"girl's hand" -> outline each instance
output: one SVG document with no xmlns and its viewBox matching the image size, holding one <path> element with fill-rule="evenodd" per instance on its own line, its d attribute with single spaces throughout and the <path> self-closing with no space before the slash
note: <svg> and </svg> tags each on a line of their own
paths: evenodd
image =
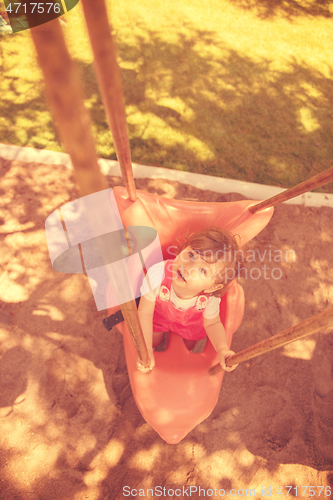
<svg viewBox="0 0 333 500">
<path fill-rule="evenodd" d="M 138 370 L 143 373 L 147 373 L 153 369 L 155 365 L 155 359 L 153 351 L 148 351 L 149 359 L 149 366 L 145 368 L 140 358 L 138 356 L 137 358 L 136 365 Z"/>
<path fill-rule="evenodd" d="M 223 369 L 224 370 L 230 372 L 236 369 L 238 365 L 238 364 L 231 366 L 232 367 L 226 366 L 226 359 L 230 356 L 234 355 L 236 353 L 227 347 L 219 350 L 218 353 L 219 361 Z"/>
</svg>

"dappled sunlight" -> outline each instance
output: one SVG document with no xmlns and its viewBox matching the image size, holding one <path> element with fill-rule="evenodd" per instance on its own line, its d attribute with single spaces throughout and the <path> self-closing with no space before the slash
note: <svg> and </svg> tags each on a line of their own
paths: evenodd
<svg viewBox="0 0 333 500">
<path fill-rule="evenodd" d="M 15 454 L 7 466 L 15 472 L 20 468 L 20 461 L 22 464 L 22 454 L 29 450 L 25 460 L 24 474 L 20 475 L 16 475 L 18 482 L 24 485 L 26 481 L 27 475 L 31 478 L 36 477 L 36 470 L 46 474 L 54 468 L 59 453 L 62 447 L 62 443 L 61 439 L 62 435 L 61 426 L 57 425 L 50 440 L 46 433 L 41 441 L 40 427 L 45 426 L 48 419 L 43 407 L 35 396 L 38 390 L 34 381 L 30 380 L 27 390 L 21 398 L 21 403 L 15 403 L 12 409 L 11 418 L 2 418 L 2 430 L 6 435 L 6 444 L 5 449 L 15 449 Z M 8 414 L 8 408 L 1 408 L 1 417 L 6 417 L 5 412 Z"/>
<path fill-rule="evenodd" d="M 226 450 L 220 450 L 213 453 L 207 458 L 200 461 L 199 470 L 204 471 L 209 465 L 210 475 L 209 479 L 212 483 L 212 481 L 216 482 L 220 480 L 221 476 L 221 463 L 223 463 L 223 476 L 232 476 L 237 468 L 238 457 L 235 456 L 234 451 Z"/>
<path fill-rule="evenodd" d="M 156 142 L 164 147 L 178 147 L 190 150 L 200 160 L 214 159 L 214 155 L 205 144 L 195 137 L 190 134 L 186 134 L 181 130 L 174 129 L 173 125 L 168 125 L 163 119 L 151 113 L 146 113 L 143 117 L 141 113 L 135 113 L 131 115 L 128 115 L 128 124 L 137 127 L 143 131 L 141 136 L 142 140 L 156 140 Z M 169 114 L 173 108 L 170 108 Z"/>
<path fill-rule="evenodd" d="M 2 275 L 2 281 L 3 285 L 0 291 L 1 300 L 8 302 L 23 302 L 27 300 L 31 292 L 34 291 L 44 278 L 45 274 L 46 256 L 42 257 L 34 255 L 34 252 L 39 252 L 40 248 L 45 244 L 45 234 L 43 230 L 31 232 L 15 232 L 4 237 L 4 256 L 6 256 L 2 263 L 3 268 L 5 269 Z"/>
<path fill-rule="evenodd" d="M 113 419 L 115 410 L 105 386 L 103 375 L 90 358 L 103 359 L 108 355 L 98 355 L 81 341 L 92 335 L 89 326 L 91 321 L 85 316 L 93 314 L 96 310 L 86 278 L 82 276 L 61 275 L 52 269 L 47 249 L 44 226 L 46 216 L 55 209 L 57 203 L 64 204 L 71 197 L 70 171 L 57 167 L 56 173 L 46 166 L 32 165 L 27 171 L 25 165 L 18 162 L 2 162 L 4 176 L 10 183 L 11 197 L 2 207 L 3 223 L 0 230 L 12 229 L 13 233 L 4 238 L 2 248 L 2 268 L 1 305 L 16 309 L 15 330 L 1 327 L 0 392 L 0 406 L 1 426 L 7 438 L 1 451 L 14 450 L 12 459 L 8 460 L 7 472 L 13 480 L 11 484 L 24 491 L 28 486 L 37 488 L 43 477 L 48 478 L 61 463 L 74 467 L 79 457 L 94 457 L 96 447 L 101 448 L 100 440 L 104 443 L 106 430 L 105 417 L 109 423 Z M 16 474 L 22 463 L 22 455 L 25 463 L 22 474 Z M 78 299 L 85 300 L 84 312 L 80 313 L 81 305 Z M 25 231 L 22 222 L 29 221 L 30 229 Z M 75 352 L 68 352 L 67 341 Z M 78 313 L 76 323 L 73 303 Z M 76 354 L 86 352 L 86 359 Z M 79 427 L 84 425 L 84 432 L 78 432 Z M 64 184 L 68 186 L 65 190 L 58 188 Z M 64 291 L 64 301 L 58 294 Z M 92 305 L 86 304 L 89 296 Z M 83 331 L 78 331 L 78 324 Z"/>
<path fill-rule="evenodd" d="M 92 460 L 91 465 L 91 470 L 86 473 L 84 480 L 85 484 L 90 487 L 94 486 L 98 486 L 101 481 L 106 478 L 109 472 L 110 468 L 114 467 L 118 464 L 122 457 L 124 452 L 124 444 L 120 440 L 116 439 L 111 439 L 105 448 Z"/>
<path fill-rule="evenodd" d="M 161 449 L 161 445 L 156 444 L 149 449 L 140 451 L 132 457 L 130 461 L 129 466 L 133 468 L 137 468 L 145 470 L 153 470 L 154 465 L 159 457 Z"/>
<path fill-rule="evenodd" d="M 108 467 L 113 467 L 118 464 L 121 459 L 124 452 L 124 445 L 120 440 L 116 439 L 111 439 L 108 443 L 107 445 L 101 453 L 102 459 Z M 94 462 L 92 462 L 92 467 L 94 466 Z"/>
<path fill-rule="evenodd" d="M 333 305 L 333 284 L 329 285 L 325 283 L 319 283 L 316 289 L 314 289 L 313 294 L 313 299 L 314 303 L 318 305 L 322 303 L 331 304 Z"/>
<path fill-rule="evenodd" d="M 282 261 L 289 263 L 293 263 L 297 261 L 297 254 L 295 250 L 290 248 L 288 245 L 282 245 L 281 248 L 282 254 L 284 258 L 282 258 Z"/>
<path fill-rule="evenodd" d="M 168 96 L 160 97 L 157 103 L 159 106 L 163 106 L 166 109 L 173 110 L 181 115 L 181 119 L 187 121 L 193 118 L 193 111 L 191 107 L 187 106 L 185 102 L 181 98 L 176 96 L 172 98 Z"/>
<path fill-rule="evenodd" d="M 285 294 L 281 294 L 277 296 L 276 299 L 278 303 L 281 307 L 287 306 L 289 304 L 289 300 L 287 296 Z"/>
<path fill-rule="evenodd" d="M 1 325 L 0 330 L 0 341 L 3 342 L 8 341 L 6 340 L 10 339 L 10 330 L 6 328 Z M 15 343 L 14 344 L 15 346 Z"/>
<path fill-rule="evenodd" d="M 63 283 L 59 285 L 59 289 L 57 290 L 57 294 L 63 302 L 68 304 L 72 303 L 77 305 L 77 297 L 74 293 L 79 289 L 81 289 L 82 296 L 82 300 L 90 296 L 91 292 L 90 287 L 86 286 L 87 284 L 84 278 L 80 275 L 71 275 L 70 283 Z"/>
<path fill-rule="evenodd" d="M 45 234 L 43 230 L 35 231 L 33 233 L 24 234 L 21 232 L 17 232 L 9 235 L 5 237 L 4 241 L 6 246 L 11 249 L 18 251 L 27 248 L 30 250 L 40 247 L 41 242 L 45 243 Z M 13 216 L 15 217 L 15 208 Z"/>
<path fill-rule="evenodd" d="M 6 302 L 13 302 L 19 303 L 27 300 L 30 294 L 30 292 L 26 285 L 27 284 L 21 285 L 17 283 L 12 283 L 10 274 L 5 272 L 2 276 L 2 287 L 0 291 L 0 299 Z"/>
<path fill-rule="evenodd" d="M 311 258 L 310 263 L 311 268 L 317 273 L 318 273 L 321 278 L 329 278 L 329 277 L 333 279 L 333 269 L 331 268 L 327 259 L 321 259 Z"/>
<path fill-rule="evenodd" d="M 3 328 L 3 348 L 7 350 L 19 345 L 25 350 L 21 355 L 27 366 L 17 379 L 22 383 L 13 394 L 14 401 L 7 401 L 0 392 L 0 400 L 12 405 L 0 409 L 0 415 L 6 435 L 11 435 L 5 444 L 6 453 L 12 448 L 13 454 L 7 458 L 11 484 L 21 496 L 30 490 L 39 491 L 39 497 L 82 500 L 87 496 L 94 500 L 122 497 L 125 484 L 137 490 L 156 487 L 185 488 L 191 487 L 234 489 L 254 489 L 259 496 L 262 486 L 278 483 L 289 484 L 288 479 L 300 473 L 295 461 L 301 464 L 303 477 L 316 479 L 320 485 L 328 482 L 323 473 L 310 467 L 315 461 L 308 453 L 301 438 L 312 440 L 322 450 L 321 438 L 329 433 L 316 430 L 322 403 L 314 410 L 308 410 L 312 403 L 311 367 L 317 363 L 324 339 L 305 339 L 293 350 L 287 347 L 251 361 L 231 374 L 226 375 L 218 405 L 211 416 L 194 430 L 179 444 L 172 446 L 165 444 L 143 420 L 135 406 L 130 390 L 123 353 L 113 332 L 106 333 L 93 315 L 95 306 L 84 285 L 86 277 L 59 275 L 49 269 L 47 286 L 40 297 L 32 290 L 23 312 L 28 319 L 15 334 Z M 274 265 L 289 264 L 284 268 L 284 279 L 272 281 L 276 290 L 272 300 L 269 280 L 256 281 L 244 280 L 248 296 L 245 334 L 237 333 L 235 339 L 243 348 L 246 342 L 255 343 L 258 332 L 266 338 L 271 333 L 278 333 L 286 321 L 290 327 L 311 314 L 302 311 L 308 297 L 296 293 L 299 310 L 285 286 L 294 278 L 294 255 L 288 242 L 274 245 L 267 244 L 261 242 L 256 249 L 254 266 L 273 265 L 275 255 L 279 260 Z M 316 253 L 317 247 L 312 247 L 313 270 L 308 264 L 307 271 L 316 286 L 321 277 L 316 271 L 318 263 L 323 269 L 327 258 Z M 256 294 L 264 284 L 271 309 L 270 325 L 262 324 L 263 295 Z M 297 264 L 304 268 L 303 254 L 295 247 Z M 294 408 L 304 408 L 306 416 L 302 418 Z M 320 387 L 320 393 L 329 394 L 330 387 Z M 66 497 L 58 494 L 59 485 L 66 490 Z M 275 249 L 282 250 L 283 263 L 280 256 Z M 302 289 L 302 283 L 294 283 L 296 288 Z M 283 312 L 283 318 L 276 309 L 279 306 Z M 23 465 L 25 473 L 16 473 Z M 150 188 L 158 189 L 157 180 Z M 287 371 L 290 375 L 290 381 L 284 376 Z M 311 414 L 315 423 L 308 423 Z M 304 383 L 304 372 L 308 378 Z"/>
<path fill-rule="evenodd" d="M 263 167 L 266 161 L 275 166 L 273 172 L 266 171 L 266 183 L 272 183 L 278 177 L 285 186 L 302 181 L 304 176 L 304 163 L 309 169 L 308 177 L 313 168 L 306 156 L 305 149 L 328 164 L 329 158 L 323 150 L 317 151 L 315 145 L 318 141 L 323 119 L 322 106 L 327 110 L 327 120 L 331 121 L 327 104 L 332 99 L 331 81 L 320 71 L 294 59 L 283 62 L 283 68 L 276 65 L 277 61 L 260 58 L 256 59 L 234 50 L 214 32 L 198 29 L 188 24 L 186 37 L 180 32 L 176 46 L 156 31 L 147 29 L 156 57 L 150 60 L 148 45 L 137 36 L 137 49 L 128 50 L 120 31 L 117 35 L 121 61 L 137 61 L 139 56 L 147 50 L 147 56 L 128 81 L 124 70 L 125 95 L 129 95 L 128 121 L 133 144 L 132 153 L 136 161 L 156 164 L 195 171 L 199 171 L 195 161 L 200 162 L 204 172 L 258 182 L 263 180 Z M 133 85 L 143 87 L 131 103 L 131 90 Z M 311 109 L 311 129 L 308 115 L 304 115 L 304 109 Z M 211 51 L 207 57 L 205 53 L 211 47 L 220 49 Z M 156 148 L 159 148 L 160 162 L 156 156 Z M 197 142 L 186 138 L 195 135 Z M 302 127 L 297 133 L 297 126 L 302 123 Z"/>
<path fill-rule="evenodd" d="M 98 487 L 101 482 L 106 478 L 111 468 L 115 467 L 118 464 L 122 457 L 124 452 L 124 444 L 120 440 L 116 439 L 111 439 L 104 449 L 99 453 L 95 457 L 92 461 L 90 465 L 90 470 L 85 475 L 84 482 L 88 488 L 92 488 L 96 487 L 98 492 Z"/>
<path fill-rule="evenodd" d="M 36 448 L 33 450 L 27 458 L 24 468 L 21 468 L 21 456 L 19 455 L 13 458 L 8 466 L 8 473 L 15 477 L 14 484 L 23 492 L 31 487 L 38 476 L 36 474 L 36 469 L 39 469 L 39 478 L 41 473 L 46 476 L 51 473 L 56 463 L 58 452 L 61 446 L 50 448 L 51 447 L 35 443 Z M 21 469 L 21 473 L 17 473 L 17 469 Z M 26 481 L 28 476 L 31 481 Z"/>
<path fill-rule="evenodd" d="M 291 358 L 294 358 L 306 360 L 311 360 L 316 346 L 316 341 L 312 338 L 305 338 L 284 346 L 283 349 L 283 354 Z"/>
<path fill-rule="evenodd" d="M 247 450 L 243 450 L 242 452 L 241 450 L 238 456 L 238 461 L 241 466 L 246 467 L 250 467 L 255 461 L 255 457 Z"/>
<path fill-rule="evenodd" d="M 333 236 L 327 231 L 322 231 L 320 235 L 320 238 L 322 242 L 332 242 L 333 240 Z"/>
<path fill-rule="evenodd" d="M 94 367 L 92 363 L 69 353 L 65 357 L 60 349 L 56 350 L 46 339 L 34 337 L 18 330 L 17 334 L 26 353 L 31 353 L 32 357 L 27 372 L 27 385 L 13 403 L 12 408 L 5 407 L 0 409 L 3 431 L 6 435 L 5 450 L 15 449 L 14 455 L 8 463 L 7 472 L 16 478 L 13 484 L 22 490 L 38 481 L 42 476 L 46 477 L 56 468 L 60 458 L 73 468 L 76 464 L 78 456 L 94 455 L 99 438 L 95 434 L 94 426 L 98 426 L 106 415 L 112 418 L 113 412 L 101 372 Z M 120 459 L 123 447 L 119 441 L 111 439 L 104 451 L 104 467 L 115 465 Z M 22 475 L 16 473 L 21 466 L 23 453 L 25 462 Z M 84 432 L 78 432 L 78 426 L 84 422 Z M 0 405 L 4 400 L 5 394 L 0 390 Z M 16 384 L 20 378 L 18 372 L 12 382 Z M 15 340 L 12 335 L 8 340 L 7 346 Z M 1 360 L 3 368 L 4 364 L 4 355 Z M 75 449 L 75 459 L 73 454 Z"/>
<path fill-rule="evenodd" d="M 308 17 L 311 19 L 318 17 L 329 18 L 333 18 L 333 10 L 329 1 L 307 0 L 236 0 L 235 3 L 245 9 L 252 11 L 261 18 L 266 19 L 270 19 L 276 17 L 288 18 L 291 21 L 300 17 Z"/>
<path fill-rule="evenodd" d="M 40 304 L 38 309 L 34 310 L 31 314 L 38 316 L 47 316 L 51 317 L 52 320 L 61 321 L 65 319 L 65 317 L 63 313 L 55 306 L 51 305 L 44 305 Z"/>
<path fill-rule="evenodd" d="M 303 91 L 298 93 L 298 95 L 300 99 L 304 99 L 304 95 L 305 96 L 305 100 L 308 100 L 310 104 L 311 103 L 311 99 L 312 97 L 318 99 L 323 98 L 324 96 L 320 89 L 315 87 L 309 83 L 305 82 L 302 82 L 304 83 L 300 86 Z"/>
<path fill-rule="evenodd" d="M 48 145 L 49 149 L 61 150 L 55 138 L 51 115 L 46 108 L 41 83 L 41 73 L 37 63 L 31 38 L 25 31 L 1 40 L 0 65 L 2 75 L 6 77 L 0 80 L 0 89 L 1 97 L 0 112 L 1 141 L 14 144 L 27 145 L 31 139 L 36 147 L 44 148 Z M 15 115 L 11 114 L 14 106 L 16 110 Z M 39 138 L 34 136 L 39 134 Z"/>
<path fill-rule="evenodd" d="M 313 116 L 312 111 L 310 108 L 305 107 L 301 107 L 298 112 L 300 124 L 304 127 L 305 131 L 310 133 L 315 131 L 320 128 L 320 125 L 317 119 Z"/>
<path fill-rule="evenodd" d="M 68 175 L 68 171 L 63 167 L 58 168 L 58 178 L 56 181 L 52 175 L 52 170 L 48 166 L 35 164 L 33 169 L 27 170 L 21 162 L 7 162 L 4 160 L 1 166 L 1 183 L 3 191 L 1 198 L 0 204 L 2 216 L 2 224 L 0 228 L 0 234 L 4 234 L 9 233 L 4 242 L 12 248 L 19 248 L 21 252 L 26 248 L 30 248 L 43 246 L 47 252 L 44 224 L 46 218 L 49 214 L 53 207 L 66 201 L 66 195 L 57 192 L 57 184 L 64 182 Z M 40 186 L 37 180 L 42 177 L 44 181 Z M 66 175 L 61 174 L 62 170 Z"/>
<path fill-rule="evenodd" d="M 186 477 L 188 473 L 188 466 L 186 465 L 181 465 L 176 469 L 178 470 L 173 471 L 170 476 L 170 481 L 175 484 L 177 485 L 181 485 L 186 481 Z"/>
</svg>

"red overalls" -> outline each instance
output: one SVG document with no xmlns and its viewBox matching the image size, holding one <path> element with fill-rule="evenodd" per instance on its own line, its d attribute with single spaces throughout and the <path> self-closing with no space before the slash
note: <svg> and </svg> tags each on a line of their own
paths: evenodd
<svg viewBox="0 0 333 500">
<path fill-rule="evenodd" d="M 173 261 L 167 261 L 165 268 L 165 275 L 161 285 L 159 295 L 156 299 L 153 321 L 153 332 L 164 332 L 171 331 L 181 336 L 182 338 L 190 340 L 199 340 L 205 338 L 207 335 L 203 325 L 203 312 L 208 302 L 209 296 L 203 294 L 198 296 L 194 306 L 186 310 L 179 310 L 170 301 L 172 277 L 172 265 Z"/>
</svg>

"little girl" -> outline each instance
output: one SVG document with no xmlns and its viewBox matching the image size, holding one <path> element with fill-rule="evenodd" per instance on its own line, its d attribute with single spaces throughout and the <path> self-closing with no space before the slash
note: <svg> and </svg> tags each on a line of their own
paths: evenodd
<svg viewBox="0 0 333 500">
<path fill-rule="evenodd" d="M 221 365 L 224 370 L 231 371 L 238 366 L 226 367 L 225 358 L 235 353 L 228 348 L 224 327 L 220 319 L 220 296 L 225 294 L 228 283 L 238 276 L 243 262 L 242 255 L 235 238 L 232 234 L 219 228 L 211 227 L 209 229 L 191 234 L 182 246 L 179 253 L 174 260 L 161 262 L 150 268 L 141 288 L 141 297 L 138 312 L 150 359 L 149 367 L 145 368 L 138 357 L 137 362 L 137 368 L 145 373 L 153 369 L 155 364 L 153 348 L 159 345 L 163 338 L 165 332 L 171 331 L 181 336 L 190 351 L 197 341 L 208 336 L 217 353 Z"/>
</svg>

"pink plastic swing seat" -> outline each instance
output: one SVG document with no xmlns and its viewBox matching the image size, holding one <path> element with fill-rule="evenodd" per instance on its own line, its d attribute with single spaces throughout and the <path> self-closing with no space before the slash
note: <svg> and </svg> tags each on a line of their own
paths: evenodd
<svg viewBox="0 0 333 500">
<path fill-rule="evenodd" d="M 218 356 L 208 339 L 203 353 L 195 354 L 187 349 L 181 337 L 171 333 L 168 348 L 163 352 L 155 352 L 156 365 L 152 371 L 147 374 L 140 373 L 136 367 L 137 353 L 126 325 L 123 321 L 118 327 L 123 335 L 127 367 L 134 399 L 143 417 L 168 444 L 176 444 L 211 414 L 218 400 L 224 372 L 214 376 L 208 374 L 209 368 L 218 363 Z M 125 189 L 118 187 L 113 190 L 121 218 L 124 226 L 148 226 L 156 229 L 160 240 L 164 259 L 173 258 L 175 254 L 170 254 L 170 248 L 174 248 L 176 237 L 212 226 L 218 226 L 240 236 L 242 246 L 255 236 L 267 225 L 273 214 L 273 207 L 252 215 L 247 208 L 257 202 L 247 200 L 228 203 L 203 203 L 182 201 L 157 197 L 137 190 L 137 199 L 133 202 L 129 200 Z M 232 336 L 241 323 L 244 311 L 244 295 L 242 287 L 234 281 L 221 301 L 220 316 L 225 328 L 229 346 L 231 345 Z"/>
</svg>

